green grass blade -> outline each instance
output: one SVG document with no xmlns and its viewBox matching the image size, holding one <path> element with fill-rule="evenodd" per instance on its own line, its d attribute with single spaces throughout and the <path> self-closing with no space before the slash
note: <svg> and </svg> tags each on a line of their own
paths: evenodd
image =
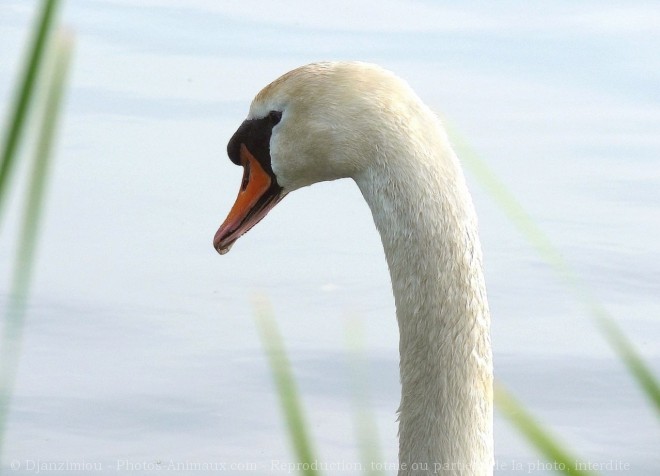
<svg viewBox="0 0 660 476">
<path fill-rule="evenodd" d="M 504 184 L 500 181 L 496 175 L 451 125 L 446 124 L 452 142 L 461 161 L 491 196 L 530 244 L 534 247 L 544 260 L 549 264 L 570 284 L 572 289 L 582 289 L 580 281 L 570 268 L 560 252 L 555 248 L 547 237 Z"/>
<path fill-rule="evenodd" d="M 41 12 L 34 30 L 33 37 L 27 60 L 16 95 L 13 108 L 7 125 L 8 129 L 4 142 L 0 159 L 0 223 L 2 217 L 4 202 L 7 192 L 10 176 L 16 161 L 18 147 L 26 125 L 29 107 L 35 92 L 37 80 L 44 61 L 46 46 L 55 21 L 56 12 L 59 5 L 59 0 L 43 0 Z"/>
<path fill-rule="evenodd" d="M 505 186 L 478 156 L 472 148 L 453 129 L 449 128 L 452 140 L 465 165 L 479 181 L 531 245 L 537 250 L 541 256 L 560 276 L 577 299 L 595 319 L 603 333 L 614 350 L 627 367 L 629 372 L 660 414 L 660 385 L 650 370 L 644 363 L 632 345 L 616 326 L 610 314 L 588 291 L 586 286 L 563 258 L 559 252 Z M 558 459 L 558 455 L 551 452 L 559 448 L 548 439 L 547 434 L 519 407 L 521 406 L 501 389 L 496 395 L 496 401 L 501 410 L 505 411 L 516 427 L 549 459 Z"/>
<path fill-rule="evenodd" d="M 40 217 L 43 207 L 43 201 L 49 169 L 50 160 L 57 123 L 72 50 L 72 42 L 68 35 L 61 33 L 56 36 L 54 53 L 55 57 L 54 67 L 48 86 L 28 190 L 19 241 L 19 249 L 14 271 L 10 296 L 0 339 L 0 452 L 4 439 L 4 433 L 10 400 L 12 395 L 22 339 L 26 303 L 33 266 Z"/>
<path fill-rule="evenodd" d="M 313 464 L 316 460 L 311 439 L 307 430 L 308 426 L 306 422 L 295 381 L 289 361 L 286 355 L 282 338 L 278 330 L 271 308 L 265 300 L 261 299 L 255 302 L 255 316 L 263 346 L 266 351 L 287 426 L 291 443 L 302 472 L 306 475 L 317 475 L 321 473 L 313 469 Z"/>
<path fill-rule="evenodd" d="M 535 223 L 511 193 L 460 135 L 456 133 L 455 129 L 450 127 L 449 131 L 453 142 L 463 162 L 500 206 L 501 208 L 522 234 L 541 256 L 563 279 L 568 288 L 596 321 L 610 344 L 627 367 L 639 386 L 660 412 L 660 384 L 635 350 L 633 346 L 617 328 L 611 315 L 593 296 L 579 277 L 571 268 L 549 239 Z"/>
<path fill-rule="evenodd" d="M 594 299 L 581 279 L 572 269 L 552 242 L 538 226 L 514 196 L 467 142 L 459 135 L 453 127 L 447 125 L 447 129 L 458 154 L 466 167 L 477 179 L 523 236 L 536 250 L 544 261 L 552 267 L 564 281 L 568 289 L 593 317 L 598 318 L 609 315 L 608 311 Z"/>
<path fill-rule="evenodd" d="M 565 474 L 586 476 L 596 474 L 589 471 L 587 464 L 580 462 L 576 457 L 572 455 L 536 421 L 513 396 L 500 386 L 496 384 L 494 394 L 496 406 L 504 415 L 548 461 L 552 462 L 554 467 Z"/>
<path fill-rule="evenodd" d="M 364 355 L 364 343 L 363 330 L 360 322 L 354 319 L 347 323 L 346 330 L 347 342 L 350 354 L 349 365 L 351 372 L 351 387 L 353 395 L 354 416 L 353 420 L 355 425 L 359 453 L 365 475 L 380 475 L 384 472 L 374 468 L 373 463 L 383 462 L 378 441 L 378 432 L 375 418 L 371 410 L 368 385 L 368 372 L 366 359 Z"/>
<path fill-rule="evenodd" d="M 612 319 L 605 317 L 601 317 L 598 322 L 604 335 L 605 335 L 611 346 L 628 369 L 629 373 L 635 378 L 638 384 L 653 405 L 660 418 L 660 383 L 654 376 L 650 369 L 644 362 L 639 355 L 632 344 L 622 332 Z"/>
<path fill-rule="evenodd" d="M 29 193 L 24 214 L 24 220 L 18 258 L 19 266 L 16 274 L 19 278 L 18 289 L 25 289 L 29 278 L 38 232 L 39 219 L 41 214 L 46 181 L 48 175 L 55 134 L 57 128 L 61 104 L 72 52 L 72 37 L 68 32 L 60 30 L 55 38 L 55 60 L 52 75 L 48 87 L 43 118 L 40 128 L 29 188 Z"/>
</svg>

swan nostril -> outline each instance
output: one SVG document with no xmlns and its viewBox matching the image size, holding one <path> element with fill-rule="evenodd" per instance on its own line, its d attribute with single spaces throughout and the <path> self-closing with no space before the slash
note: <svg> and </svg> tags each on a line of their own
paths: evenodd
<svg viewBox="0 0 660 476">
<path fill-rule="evenodd" d="M 241 193 L 245 191 L 248 185 L 250 178 L 250 163 L 251 162 L 247 161 L 243 164 L 244 168 L 244 172 L 240 189 Z"/>
</svg>

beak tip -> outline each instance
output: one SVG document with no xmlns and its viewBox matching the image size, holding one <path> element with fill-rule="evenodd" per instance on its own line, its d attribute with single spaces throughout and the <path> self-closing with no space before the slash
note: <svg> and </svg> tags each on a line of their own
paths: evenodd
<svg viewBox="0 0 660 476">
<path fill-rule="evenodd" d="M 214 238 L 213 242 L 213 246 L 216 251 L 221 255 L 223 255 L 229 252 L 235 241 L 234 239 L 228 243 L 226 241 L 220 234 L 220 229 Z"/>
<path fill-rule="evenodd" d="M 233 243 L 223 247 L 215 247 L 216 251 L 221 255 L 224 255 L 228 253 L 233 245 Z"/>
</svg>

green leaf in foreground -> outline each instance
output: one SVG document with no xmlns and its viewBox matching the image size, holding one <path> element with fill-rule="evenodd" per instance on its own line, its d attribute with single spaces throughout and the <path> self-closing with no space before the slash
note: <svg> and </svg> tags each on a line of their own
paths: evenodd
<svg viewBox="0 0 660 476">
<path fill-rule="evenodd" d="M 54 68 L 48 85 L 38 137 L 38 141 L 33 161 L 21 232 L 19 238 L 19 249 L 13 275 L 12 286 L 0 339 L 0 451 L 2 446 L 9 404 L 13 390 L 22 339 L 26 303 L 33 266 L 36 244 L 39 233 L 39 221 L 43 205 L 43 199 L 49 170 L 50 160 L 63 92 L 72 50 L 72 42 L 70 36 L 63 32 L 59 32 L 55 39 L 55 57 Z"/>
<path fill-rule="evenodd" d="M 358 447 L 365 475 L 373 475 L 384 474 L 379 470 L 375 469 L 372 463 L 383 461 L 378 442 L 378 434 L 376 420 L 371 409 L 368 385 L 368 376 L 367 361 L 364 354 L 364 343 L 363 330 L 360 321 L 354 319 L 348 322 L 346 329 L 347 342 L 349 350 L 349 365 L 351 372 L 351 387 L 353 395 L 354 417 Z"/>
<path fill-rule="evenodd" d="M 54 138 L 58 123 L 60 109 L 72 52 L 72 38 L 70 33 L 64 30 L 59 30 L 55 39 L 55 63 L 48 87 L 43 117 L 41 122 L 26 203 L 26 207 L 23 216 L 23 226 L 21 234 L 16 273 L 16 289 L 22 291 L 27 288 L 37 240 L 39 221 L 43 207 L 45 188 L 50 166 Z"/>
<path fill-rule="evenodd" d="M 651 371 L 638 354 L 633 345 L 621 331 L 612 319 L 605 316 L 600 318 L 598 321 L 604 334 L 612 347 L 626 366 L 629 372 L 635 379 L 653 405 L 659 417 L 660 415 L 660 384 Z"/>
<path fill-rule="evenodd" d="M 315 460 L 311 439 L 307 430 L 308 426 L 305 420 L 301 403 L 289 361 L 286 355 L 282 338 L 279 332 L 269 304 L 264 299 L 260 299 L 255 302 L 255 316 L 263 346 L 266 351 L 285 419 L 289 432 L 290 439 L 301 471 L 306 475 L 317 475 L 321 473 L 313 469 Z"/>
<path fill-rule="evenodd" d="M 521 233 L 547 263 L 551 265 L 568 283 L 572 290 L 581 289 L 581 284 L 560 253 L 506 186 L 479 156 L 471 146 L 458 133 L 450 124 L 446 123 L 446 127 L 458 155 L 465 166 L 475 177 Z"/>
<path fill-rule="evenodd" d="M 564 448 L 524 409 L 520 403 L 501 386 L 496 385 L 494 394 L 495 402 L 500 410 L 507 418 L 543 455 L 547 460 L 553 463 L 554 467 L 565 474 L 578 475 L 593 475 L 594 473 L 587 470 L 587 464 L 580 462 Z"/>
<path fill-rule="evenodd" d="M 19 144 L 25 128 L 29 107 L 35 92 L 37 80 L 39 73 L 43 66 L 46 49 L 52 28 L 55 22 L 56 12 L 59 5 L 59 0 L 44 0 L 40 15 L 33 31 L 33 37 L 26 63 L 18 88 L 9 120 L 7 124 L 7 131 L 2 148 L 2 154 L 0 158 L 0 220 L 9 183 L 9 179 L 15 163 Z"/>
<path fill-rule="evenodd" d="M 629 372 L 635 379 L 638 385 L 654 405 L 660 415 L 660 383 L 643 361 L 634 347 L 618 328 L 610 314 L 600 302 L 595 299 L 584 283 L 572 269 L 552 243 L 506 187 L 495 175 L 486 164 L 460 135 L 452 127 L 448 127 L 453 142 L 466 167 L 470 170 L 527 240 L 537 251 L 540 255 L 563 279 L 567 287 L 595 320 L 606 338 L 614 350 L 627 367 Z"/>
</svg>

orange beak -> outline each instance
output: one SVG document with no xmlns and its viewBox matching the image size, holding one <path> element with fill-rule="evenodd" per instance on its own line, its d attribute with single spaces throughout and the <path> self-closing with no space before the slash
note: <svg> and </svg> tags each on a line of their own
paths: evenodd
<svg viewBox="0 0 660 476">
<path fill-rule="evenodd" d="M 227 253 L 235 241 L 260 221 L 284 196 L 282 190 L 272 176 L 266 171 L 255 157 L 250 152 L 245 144 L 241 144 L 240 149 L 241 164 L 244 168 L 243 180 L 236 200 L 227 217 L 216 233 L 213 242 L 215 249 L 221 254 Z"/>
</svg>

